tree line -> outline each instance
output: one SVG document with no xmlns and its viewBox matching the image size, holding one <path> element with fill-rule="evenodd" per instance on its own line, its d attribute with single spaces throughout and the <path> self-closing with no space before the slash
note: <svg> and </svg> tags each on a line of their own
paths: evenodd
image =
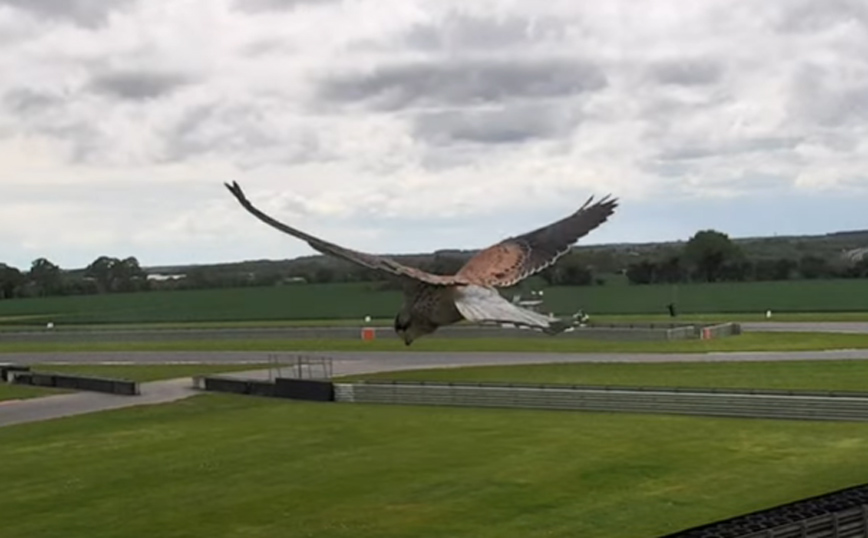
<svg viewBox="0 0 868 538">
<path fill-rule="evenodd" d="M 143 291 L 150 289 L 146 274 L 135 257 L 130 257 L 123 259 L 101 256 L 88 266 L 81 275 L 71 274 L 62 270 L 58 265 L 43 257 L 34 260 L 26 272 L 0 262 L 0 299 L 73 295 Z"/>
<path fill-rule="evenodd" d="M 377 282 L 380 289 L 396 288 L 394 284 L 382 284 L 382 276 L 377 272 L 345 262 L 324 258 L 310 258 L 285 262 L 260 261 L 187 268 L 182 279 L 150 280 L 135 257 L 119 258 L 101 255 L 82 271 L 65 271 L 46 258 L 37 258 L 25 272 L 0 262 L 0 299 L 170 290 L 265 286 L 298 283 Z M 766 281 L 796 279 L 868 278 L 868 257 L 852 262 L 809 254 L 797 258 L 748 258 L 739 246 L 724 233 L 714 230 L 699 231 L 680 248 L 674 248 L 624 264 L 617 263 L 612 251 L 602 248 L 592 251 L 571 251 L 538 275 L 549 286 L 574 286 L 603 285 L 612 273 L 622 272 L 631 284 L 647 284 L 730 281 Z M 450 253 L 435 253 L 434 255 L 411 257 L 401 260 L 436 274 L 454 274 L 470 256 Z"/>
<path fill-rule="evenodd" d="M 695 282 L 712 282 L 777 281 L 795 279 L 856 278 L 868 278 L 868 257 L 852 263 L 843 259 L 831 259 L 813 254 L 805 254 L 799 258 L 770 258 L 748 259 L 740 247 L 725 234 L 715 230 L 704 230 L 697 233 L 680 249 L 654 259 L 644 259 L 628 265 L 625 272 L 630 284 L 649 284 Z"/>
</svg>

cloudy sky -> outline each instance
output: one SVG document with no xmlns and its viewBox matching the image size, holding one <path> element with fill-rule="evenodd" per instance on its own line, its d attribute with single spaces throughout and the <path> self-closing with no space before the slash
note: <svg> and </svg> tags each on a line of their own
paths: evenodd
<svg viewBox="0 0 868 538">
<path fill-rule="evenodd" d="M 590 195 L 611 193 L 623 200 L 615 218 L 587 238 L 587 243 L 684 239 L 700 228 L 717 228 L 734 236 L 827 232 L 868 227 L 868 5 L 859 0 L 558 1 L 343 0 L 0 0 L 0 261 L 23 268 L 42 255 L 65 267 L 84 266 L 99 255 L 136 256 L 146 265 L 295 257 L 313 252 L 307 246 L 264 226 L 244 212 L 222 185 L 237 179 L 253 201 L 279 218 L 349 247 L 381 253 L 479 247 L 570 213 Z"/>
</svg>

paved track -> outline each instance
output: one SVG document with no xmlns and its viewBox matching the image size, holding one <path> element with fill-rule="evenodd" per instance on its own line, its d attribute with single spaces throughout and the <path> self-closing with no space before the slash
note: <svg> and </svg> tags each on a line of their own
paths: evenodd
<svg viewBox="0 0 868 538">
<path fill-rule="evenodd" d="M 59 418 L 63 417 L 134 406 L 167 403 L 189 397 L 199 393 L 191 387 L 191 379 L 177 379 L 140 384 L 141 396 L 124 396 L 90 392 L 81 392 L 7 402 L 0 402 L 0 427 Z"/>
<path fill-rule="evenodd" d="M 386 371 L 461 366 L 566 362 L 623 362 L 775 361 L 814 359 L 828 360 L 853 359 L 868 359 L 868 349 L 809 352 L 749 352 L 693 354 L 640 354 L 598 353 L 567 354 L 545 353 L 445 353 L 423 352 L 331 352 L 325 355 L 333 358 L 334 376 Z M 196 394 L 189 379 L 142 383 L 140 396 L 130 397 L 91 393 L 74 393 L 34 399 L 0 403 L 0 426 L 45 420 L 111 409 L 176 401 Z M 267 363 L 269 352 L 88 352 L 81 353 L 0 354 L 3 361 L 23 364 L 54 363 L 125 363 L 148 364 L 173 363 Z M 247 375 L 261 377 L 269 373 L 261 370 Z"/>
<path fill-rule="evenodd" d="M 868 322 L 778 322 L 771 321 L 767 322 L 749 322 L 741 323 L 743 330 L 755 332 L 824 332 L 847 333 L 868 333 Z"/>
<path fill-rule="evenodd" d="M 7 342 L 53 343 L 66 342 L 111 342 L 231 340 L 254 340 L 319 339 L 360 339 L 360 326 L 332 327 L 264 327 L 201 329 L 117 329 L 105 328 L 89 330 L 54 330 L 0 331 L 0 343 Z M 751 332 L 766 331 L 860 333 L 868 334 L 868 322 L 768 322 L 741 322 L 742 330 Z M 647 326 L 638 326 L 632 329 L 626 326 L 597 328 L 591 327 L 560 335 L 557 338 L 613 338 L 631 340 L 650 340 L 663 338 L 666 323 L 660 323 L 658 328 L 653 329 Z M 429 337 L 434 338 L 534 338 L 546 339 L 551 337 L 535 331 L 510 330 L 497 327 L 467 326 L 444 327 Z M 377 327 L 378 338 L 393 339 L 397 337 L 390 327 Z"/>
<path fill-rule="evenodd" d="M 356 365 L 363 364 L 378 371 L 422 367 L 564 362 L 651 362 L 750 361 L 822 359 L 868 359 L 868 349 L 812 351 L 680 353 L 669 354 L 657 353 L 554 353 L 450 352 L 371 352 L 357 351 L 311 352 L 209 352 L 205 351 L 171 352 L 126 351 L 118 352 L 34 353 L 10 353 L 0 355 L 2 361 L 29 365 L 49 363 L 112 364 L 225 363 L 229 364 L 264 363 L 273 355 L 283 359 L 290 359 L 296 355 L 311 356 L 326 356 L 334 359 L 335 375 L 350 373 L 348 369 L 355 370 Z"/>
</svg>

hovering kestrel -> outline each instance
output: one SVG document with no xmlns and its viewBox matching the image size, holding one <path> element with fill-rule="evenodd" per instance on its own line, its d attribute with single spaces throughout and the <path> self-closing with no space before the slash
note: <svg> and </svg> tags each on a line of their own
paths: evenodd
<svg viewBox="0 0 868 538">
<path fill-rule="evenodd" d="M 593 195 L 574 213 L 560 220 L 530 232 L 505 239 L 477 253 L 454 275 L 436 275 L 395 261 L 387 257 L 347 249 L 281 223 L 256 208 L 248 201 L 239 185 L 234 183 L 225 185 L 246 210 L 268 225 L 306 242 L 315 250 L 383 273 L 404 283 L 404 304 L 394 320 L 394 329 L 408 346 L 420 336 L 432 333 L 439 327 L 456 323 L 462 320 L 538 330 L 551 335 L 565 331 L 570 324 L 515 305 L 503 298 L 496 288 L 511 286 L 553 264 L 570 250 L 571 245 L 607 220 L 617 206 L 617 200 L 607 196 L 592 205 Z"/>
</svg>

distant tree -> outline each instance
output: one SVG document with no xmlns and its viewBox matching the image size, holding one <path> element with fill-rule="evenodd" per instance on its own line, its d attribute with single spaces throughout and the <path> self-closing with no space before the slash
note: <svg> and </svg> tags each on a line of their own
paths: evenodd
<svg viewBox="0 0 868 538">
<path fill-rule="evenodd" d="M 106 256 L 101 256 L 88 265 L 84 272 L 85 277 L 92 279 L 95 283 L 99 293 L 136 291 L 146 289 L 148 285 L 146 274 L 135 257 L 129 257 L 122 259 Z"/>
<path fill-rule="evenodd" d="M 336 274 L 334 270 L 330 268 L 325 266 L 321 266 L 315 270 L 312 281 L 318 283 L 330 283 L 336 281 Z"/>
<path fill-rule="evenodd" d="M 656 282 L 656 274 L 657 268 L 655 264 L 647 260 L 644 260 L 639 262 L 630 264 L 627 268 L 626 273 L 628 280 L 631 284 L 650 284 Z"/>
<path fill-rule="evenodd" d="M 146 274 L 140 265 L 136 257 L 131 256 L 121 260 L 114 265 L 112 273 L 112 287 L 113 291 L 124 292 L 137 291 L 147 288 L 147 282 Z"/>
<path fill-rule="evenodd" d="M 38 258 L 32 262 L 31 268 L 28 274 L 28 279 L 34 286 L 36 295 L 41 296 L 53 295 L 60 292 L 62 285 L 62 276 L 60 268 L 46 258 Z"/>
<path fill-rule="evenodd" d="M 704 230 L 698 232 L 686 243 L 683 253 L 685 259 L 693 266 L 695 276 L 700 280 L 708 282 L 714 282 L 720 279 L 722 269 L 726 263 L 738 260 L 743 257 L 741 251 L 737 245 L 733 243 L 727 234 L 714 230 Z"/>
<path fill-rule="evenodd" d="M 720 280 L 735 282 L 741 282 L 749 280 L 753 275 L 754 266 L 752 262 L 745 260 L 732 260 L 723 264 L 719 272 Z"/>
<path fill-rule="evenodd" d="M 8 299 L 16 296 L 19 288 L 26 282 L 26 277 L 16 268 L 0 263 L 0 299 Z"/>
<path fill-rule="evenodd" d="M 547 268 L 540 273 L 540 277 L 549 285 L 554 286 L 585 286 L 592 285 L 594 281 L 593 273 L 589 267 L 583 263 L 583 258 L 575 254 L 568 254 L 564 256 L 553 265 Z"/>
<path fill-rule="evenodd" d="M 787 258 L 780 258 L 778 259 L 768 259 L 758 260 L 754 265 L 754 280 L 761 281 L 774 281 L 787 280 L 791 278 L 798 267 L 798 263 L 794 260 Z"/>
<path fill-rule="evenodd" d="M 100 256 L 84 269 L 84 277 L 91 279 L 95 282 L 98 293 L 105 293 L 110 291 L 113 275 L 113 268 L 118 262 L 117 258 L 105 256 Z"/>
<path fill-rule="evenodd" d="M 796 261 L 788 258 L 782 258 L 775 261 L 774 266 L 774 280 L 789 280 L 799 265 Z"/>
<path fill-rule="evenodd" d="M 677 255 L 673 255 L 656 264 L 655 277 L 655 282 L 670 283 L 679 283 L 687 280 L 688 272 L 682 263 L 681 257 Z"/>
<path fill-rule="evenodd" d="M 843 275 L 848 278 L 868 278 L 868 256 L 862 258 L 848 267 L 843 273 Z"/>
<path fill-rule="evenodd" d="M 427 270 L 434 274 L 441 275 L 449 275 L 457 273 L 465 263 L 466 260 L 454 255 L 435 253 L 432 260 L 429 263 L 425 264 Z"/>
<path fill-rule="evenodd" d="M 830 276 L 832 272 L 829 262 L 824 258 L 813 255 L 804 255 L 799 261 L 798 270 L 803 279 L 816 279 Z"/>
</svg>

